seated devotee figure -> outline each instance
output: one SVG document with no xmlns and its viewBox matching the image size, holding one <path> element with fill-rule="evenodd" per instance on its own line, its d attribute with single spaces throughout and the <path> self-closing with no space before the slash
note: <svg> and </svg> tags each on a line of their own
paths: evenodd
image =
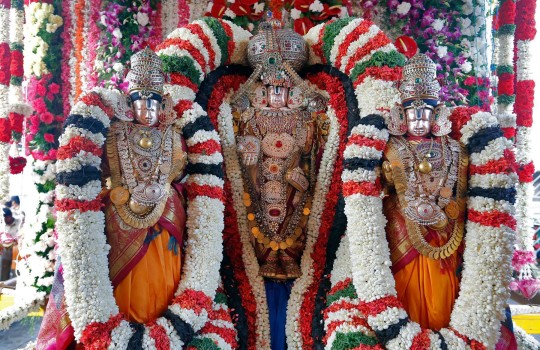
<svg viewBox="0 0 540 350">
<path fill-rule="evenodd" d="M 402 80 L 399 89 L 401 96 L 401 105 L 392 109 L 388 129 L 391 135 L 384 153 L 383 176 L 386 196 L 383 201 L 384 213 L 388 221 L 386 228 L 398 298 L 403 304 L 411 319 L 423 327 L 436 330 L 448 326 L 452 309 L 459 290 L 459 282 L 457 272 L 461 244 L 463 239 L 466 201 L 468 156 L 464 147 L 457 141 L 449 137 L 451 126 L 449 119 L 450 111 L 438 101 L 440 86 L 436 78 L 436 67 L 427 56 L 420 54 L 413 57 L 404 68 Z"/>
</svg>

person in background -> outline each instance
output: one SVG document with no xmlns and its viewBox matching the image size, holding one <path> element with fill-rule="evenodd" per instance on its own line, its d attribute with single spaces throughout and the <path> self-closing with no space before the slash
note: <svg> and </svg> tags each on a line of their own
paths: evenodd
<svg viewBox="0 0 540 350">
<path fill-rule="evenodd" d="M 20 220 L 20 226 L 21 228 L 24 223 L 25 219 L 25 214 L 23 210 L 21 209 L 20 204 L 20 200 L 19 196 L 15 195 L 16 196 L 12 196 L 10 201 L 10 205 L 6 206 L 10 207 L 14 217 Z"/>
<path fill-rule="evenodd" d="M 20 219 L 14 217 L 12 211 L 8 208 L 3 208 L 3 226 L 0 230 L 0 244 L 3 248 L 1 258 L 1 262 L 0 281 L 6 280 L 10 278 L 11 272 L 12 262 L 13 248 L 17 243 L 17 237 L 20 225 Z"/>
</svg>

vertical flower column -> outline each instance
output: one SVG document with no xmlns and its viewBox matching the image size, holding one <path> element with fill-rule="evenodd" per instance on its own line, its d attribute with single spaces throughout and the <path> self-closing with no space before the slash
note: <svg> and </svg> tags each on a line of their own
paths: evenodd
<svg viewBox="0 0 540 350">
<path fill-rule="evenodd" d="M 11 134 L 9 118 L 9 109 L 8 102 L 10 78 L 10 60 L 9 31 L 5 29 L 9 27 L 9 18 L 10 0 L 0 0 L 0 7 L 0 33 L 0 200 L 4 200 L 9 194 L 9 162 L 8 158 L 9 150 L 9 143 L 11 138 Z"/>
<path fill-rule="evenodd" d="M 514 50 L 515 17 L 516 13 L 516 5 L 515 0 L 501 0 L 498 15 L 498 29 L 497 36 L 499 45 L 498 48 L 498 59 L 497 74 L 498 78 L 497 117 L 506 137 L 514 139 L 516 131 L 516 115 L 514 114 L 513 107 L 515 99 L 514 90 L 514 68 L 513 64 Z"/>
<path fill-rule="evenodd" d="M 516 279 L 512 285 L 513 289 L 517 290 L 528 298 L 532 298 L 540 289 L 540 282 L 532 273 L 532 269 L 535 263 L 535 253 L 534 255 L 532 224 L 530 220 L 530 212 L 528 208 L 532 200 L 532 185 L 534 166 L 531 159 L 531 137 L 532 115 L 534 100 L 534 91 L 535 85 L 530 67 L 531 61 L 531 44 L 536 34 L 535 21 L 536 0 L 518 0 L 516 4 L 516 13 L 515 50 L 516 58 L 515 62 L 516 76 L 516 96 L 514 108 L 516 115 L 516 157 L 520 182 L 517 188 L 517 200 L 516 204 L 518 221 L 517 227 L 516 248 L 513 259 L 513 266 L 516 272 Z"/>
<path fill-rule="evenodd" d="M 24 6 L 22 0 L 11 0 L 9 36 L 11 52 L 10 67 L 9 106 L 9 114 L 10 126 L 12 134 L 12 141 L 14 153 L 10 155 L 9 159 L 10 165 L 10 171 L 13 175 L 22 172 L 26 163 L 26 158 L 18 156 L 18 145 L 21 141 L 23 130 L 23 120 L 31 114 L 32 110 L 24 101 L 22 87 L 23 73 L 24 75 L 23 64 L 23 47 Z"/>
<path fill-rule="evenodd" d="M 63 21 L 57 14 L 61 12 L 61 0 L 56 0 L 51 3 L 31 1 L 25 5 L 24 48 L 24 75 L 27 82 L 27 100 L 34 112 L 27 120 L 26 145 L 33 159 L 32 167 L 35 185 L 39 195 L 35 220 L 28 225 L 20 245 L 21 255 L 26 257 L 17 265 L 21 275 L 21 282 L 29 291 L 33 291 L 35 299 L 44 298 L 51 290 L 55 257 L 54 246 L 54 219 L 52 211 L 55 182 L 55 165 L 60 127 L 64 119 L 61 91 L 61 54 L 62 42 L 60 38 Z"/>
</svg>

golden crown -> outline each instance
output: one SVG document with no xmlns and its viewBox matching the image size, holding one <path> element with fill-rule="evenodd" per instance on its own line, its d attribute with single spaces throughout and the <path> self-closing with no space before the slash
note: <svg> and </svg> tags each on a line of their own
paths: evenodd
<svg viewBox="0 0 540 350">
<path fill-rule="evenodd" d="M 308 57 L 307 45 L 302 36 L 290 29 L 285 29 L 280 21 L 275 19 L 270 19 L 260 24 L 258 33 L 251 38 L 248 44 L 248 60 L 250 65 L 254 67 L 260 65 L 267 67 L 270 70 L 275 70 L 272 68 L 281 66 L 282 62 L 287 62 L 291 67 L 297 71 L 301 69 L 306 62 Z"/>
<path fill-rule="evenodd" d="M 426 55 L 420 53 L 411 58 L 405 65 L 403 69 L 403 75 L 399 87 L 402 102 L 413 99 L 433 98 L 438 99 L 441 87 L 436 78 L 436 64 Z"/>
<path fill-rule="evenodd" d="M 163 88 L 165 81 L 165 77 L 162 66 L 162 62 L 158 55 L 149 48 L 147 47 L 143 50 L 138 52 L 131 57 L 131 69 L 126 76 L 126 79 L 129 83 L 129 92 L 140 91 L 144 95 L 147 93 L 157 93 L 161 95 L 163 94 Z"/>
</svg>

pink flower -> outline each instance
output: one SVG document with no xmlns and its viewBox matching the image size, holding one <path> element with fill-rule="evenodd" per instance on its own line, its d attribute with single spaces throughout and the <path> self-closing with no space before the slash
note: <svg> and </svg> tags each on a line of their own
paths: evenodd
<svg viewBox="0 0 540 350">
<path fill-rule="evenodd" d="M 54 116 L 52 113 L 48 112 L 45 112 L 40 115 L 40 119 L 43 123 L 47 124 L 51 124 L 54 120 Z"/>
<path fill-rule="evenodd" d="M 54 135 L 49 133 L 45 133 L 44 136 L 44 140 L 49 143 L 54 143 L 55 139 L 54 141 Z"/>
<path fill-rule="evenodd" d="M 42 113 L 47 112 L 47 106 L 43 98 L 39 98 L 35 100 L 32 102 L 34 108 L 37 113 Z"/>
<path fill-rule="evenodd" d="M 41 83 L 36 85 L 36 91 L 38 96 L 45 96 L 47 92 L 47 91 L 46 87 L 42 84 Z"/>
<path fill-rule="evenodd" d="M 49 85 L 49 91 L 54 94 L 56 94 L 60 92 L 60 86 L 58 84 L 54 83 L 53 83 Z"/>
</svg>

